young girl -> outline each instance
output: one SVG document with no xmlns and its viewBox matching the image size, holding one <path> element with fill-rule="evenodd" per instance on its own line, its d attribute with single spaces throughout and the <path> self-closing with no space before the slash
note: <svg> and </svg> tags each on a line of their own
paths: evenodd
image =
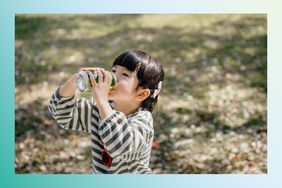
<svg viewBox="0 0 282 188">
<path fill-rule="evenodd" d="M 151 173 L 149 166 L 149 162 L 154 133 L 153 124 L 152 111 L 158 99 L 158 95 L 161 89 L 162 82 L 164 78 L 164 72 L 160 63 L 143 51 L 135 50 L 131 50 L 123 53 L 116 58 L 112 66 L 112 72 L 117 76 L 117 86 L 114 92 L 109 93 L 111 79 L 111 75 L 102 68 L 82 68 L 81 70 L 90 72 L 96 70 L 98 73 L 98 83 L 90 73 L 90 79 L 92 84 L 93 96 L 92 101 L 82 98 L 77 100 L 74 96 L 76 88 L 76 83 L 77 73 L 53 93 L 50 103 L 49 108 L 52 115 L 59 125 L 65 129 L 83 131 L 91 134 L 92 160 L 92 169 L 93 173 L 103 173 L 107 174 L 114 173 Z"/>
</svg>

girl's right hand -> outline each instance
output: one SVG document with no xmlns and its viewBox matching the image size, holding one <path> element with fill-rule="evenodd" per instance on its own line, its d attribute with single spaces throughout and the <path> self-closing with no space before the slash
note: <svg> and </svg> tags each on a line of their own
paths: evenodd
<svg viewBox="0 0 282 188">
<path fill-rule="evenodd" d="M 85 72 L 89 71 L 92 72 L 100 68 L 97 67 L 84 67 L 79 70 L 81 71 L 87 71 Z"/>
<path fill-rule="evenodd" d="M 73 96 L 77 87 L 76 84 L 76 79 L 77 79 L 79 74 L 77 73 L 76 73 L 60 87 L 59 94 L 64 97 L 68 97 Z M 93 67 L 83 67 L 85 68 L 81 68 L 80 71 L 92 72 L 98 69 L 99 68 Z"/>
</svg>

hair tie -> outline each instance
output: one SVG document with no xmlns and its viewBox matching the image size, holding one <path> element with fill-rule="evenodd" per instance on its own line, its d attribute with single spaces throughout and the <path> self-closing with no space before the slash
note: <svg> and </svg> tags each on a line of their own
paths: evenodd
<svg viewBox="0 0 282 188">
<path fill-rule="evenodd" d="M 158 85 L 158 86 L 157 90 L 156 88 L 153 94 L 153 98 L 157 98 L 155 97 L 160 93 L 162 86 L 162 81 L 160 81 Z"/>
</svg>

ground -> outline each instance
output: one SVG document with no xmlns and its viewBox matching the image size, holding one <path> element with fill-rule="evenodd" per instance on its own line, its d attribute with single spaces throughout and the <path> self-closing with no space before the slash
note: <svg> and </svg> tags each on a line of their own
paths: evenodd
<svg viewBox="0 0 282 188">
<path fill-rule="evenodd" d="M 267 28 L 266 15 L 156 15 L 133 15 L 20 15 L 16 15 L 15 52 L 15 166 L 16 173 L 90 173 L 91 158 L 90 141 L 90 136 L 84 133 L 71 132 L 60 129 L 52 118 L 47 108 L 52 92 L 65 81 L 81 67 L 92 66 L 98 66 L 109 69 L 115 57 L 122 52 L 128 49 L 142 49 L 148 52 L 162 63 L 165 73 L 165 78 L 158 106 L 153 114 L 155 134 L 150 165 L 154 173 L 267 173 Z"/>
</svg>

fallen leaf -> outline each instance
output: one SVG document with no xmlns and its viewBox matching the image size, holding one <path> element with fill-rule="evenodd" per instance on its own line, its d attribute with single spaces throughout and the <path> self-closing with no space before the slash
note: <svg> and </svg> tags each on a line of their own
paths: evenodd
<svg viewBox="0 0 282 188">
<path fill-rule="evenodd" d="M 76 141 L 77 140 L 77 136 L 73 134 L 69 136 L 69 139 L 72 141 Z"/>
<path fill-rule="evenodd" d="M 47 126 L 49 126 L 53 125 L 54 121 L 53 123 L 53 120 L 45 118 L 43 121 L 43 124 Z"/>
<path fill-rule="evenodd" d="M 158 149 L 160 145 L 160 142 L 158 140 L 154 140 L 156 141 L 153 141 L 152 148 L 154 149 Z"/>
</svg>

